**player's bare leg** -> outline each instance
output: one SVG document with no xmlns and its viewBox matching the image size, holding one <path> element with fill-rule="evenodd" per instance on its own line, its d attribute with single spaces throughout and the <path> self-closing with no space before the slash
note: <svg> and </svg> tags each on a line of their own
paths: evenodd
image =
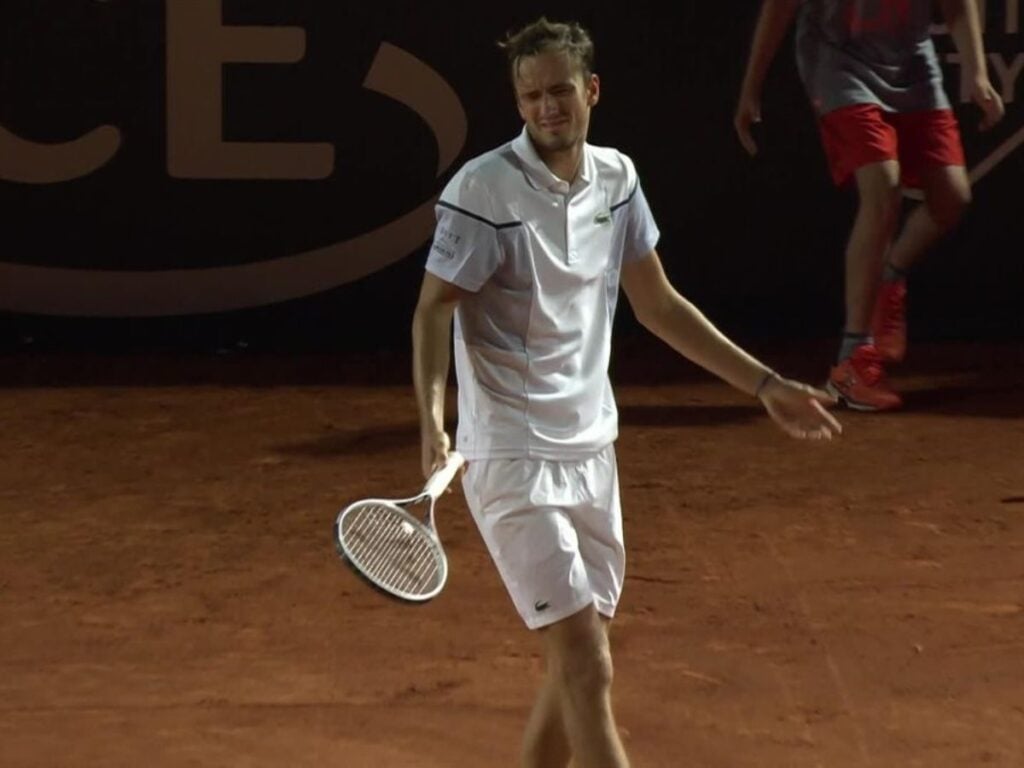
<svg viewBox="0 0 1024 768">
<path fill-rule="evenodd" d="M 963 166 L 946 166 L 928 169 L 920 178 L 926 201 L 911 213 L 890 251 L 876 303 L 872 326 L 875 347 L 885 361 L 901 361 L 906 354 L 907 342 L 906 306 L 907 302 L 906 272 L 925 252 L 958 223 L 971 197 L 970 183 Z"/>
<path fill-rule="evenodd" d="M 560 706 L 561 725 L 573 759 L 574 768 L 628 768 L 628 762 L 618 734 L 611 708 L 611 689 L 613 670 L 606 622 L 602 621 L 595 608 L 591 606 L 543 630 L 547 668 L 546 685 L 550 684 Z M 536 738 L 543 734 L 552 739 L 554 713 L 548 707 L 556 702 L 539 699 L 530 723 Z M 553 766 L 564 768 L 566 762 L 527 762 L 530 760 L 563 759 L 560 751 L 537 757 L 528 727 L 528 739 L 524 754 L 524 764 L 530 768 Z M 558 749 L 557 739 L 553 737 L 552 746 Z"/>
<path fill-rule="evenodd" d="M 943 236 L 955 227 L 971 199 L 970 183 L 964 166 L 943 166 L 929 169 L 921 175 L 922 190 L 926 201 L 912 212 L 889 253 L 889 262 L 901 272 L 905 272 L 932 246 Z"/>
<path fill-rule="evenodd" d="M 528 722 L 524 738 L 523 753 L 523 765 L 527 768 L 566 768 L 570 763 L 571 751 L 561 709 L 561 700 L 553 671 L 549 665 Z M 601 616 L 606 635 L 610 632 L 611 620 Z"/>
<path fill-rule="evenodd" d="M 571 752 L 561 711 L 561 696 L 552 670 L 549 665 L 525 730 L 522 755 L 523 768 L 566 768 L 569 764 Z"/>
<path fill-rule="evenodd" d="M 890 160 L 864 166 L 856 170 L 856 179 L 859 195 L 859 207 L 847 246 L 845 282 L 846 306 L 846 334 L 868 334 L 886 253 L 895 233 L 901 209 L 900 174 L 898 162 Z"/>
<path fill-rule="evenodd" d="M 846 260 L 846 327 L 836 366 L 830 370 L 827 387 L 837 399 L 849 407 L 859 410 L 876 411 L 898 408 L 902 403 L 900 396 L 889 387 L 884 373 L 882 357 L 870 338 L 876 300 L 880 286 L 885 257 L 898 223 L 902 204 L 900 193 L 900 170 L 897 162 L 891 160 L 864 166 L 855 171 L 859 195 L 859 208 L 847 247 Z"/>
</svg>

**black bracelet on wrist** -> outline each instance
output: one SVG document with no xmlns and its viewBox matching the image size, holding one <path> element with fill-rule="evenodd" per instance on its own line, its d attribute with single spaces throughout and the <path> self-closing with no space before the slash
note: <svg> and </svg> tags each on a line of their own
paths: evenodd
<svg viewBox="0 0 1024 768">
<path fill-rule="evenodd" d="M 768 369 L 763 376 L 756 389 L 754 394 L 755 398 L 760 398 L 764 389 L 769 382 L 778 375 L 774 370 Z"/>
</svg>

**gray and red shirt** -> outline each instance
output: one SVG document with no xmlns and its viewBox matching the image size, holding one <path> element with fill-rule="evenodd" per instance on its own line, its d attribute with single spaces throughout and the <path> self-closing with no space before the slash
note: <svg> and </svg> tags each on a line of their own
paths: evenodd
<svg viewBox="0 0 1024 768">
<path fill-rule="evenodd" d="M 910 112 L 951 108 L 943 86 L 941 68 L 931 36 L 934 0 L 804 0 L 799 12 L 796 33 L 797 63 L 802 80 L 817 114 L 822 115 L 840 108 L 860 104 L 874 104 L 889 112 Z"/>
</svg>

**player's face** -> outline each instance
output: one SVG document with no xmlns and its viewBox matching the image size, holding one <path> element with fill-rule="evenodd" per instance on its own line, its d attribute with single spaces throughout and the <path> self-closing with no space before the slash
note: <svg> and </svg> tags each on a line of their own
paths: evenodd
<svg viewBox="0 0 1024 768">
<path fill-rule="evenodd" d="M 535 145 L 542 151 L 560 151 L 581 143 L 586 139 L 591 108 L 598 102 L 599 82 L 596 74 L 585 78 L 577 62 L 565 52 L 549 52 L 519 59 L 515 80 L 516 99 L 519 112 Z"/>
</svg>

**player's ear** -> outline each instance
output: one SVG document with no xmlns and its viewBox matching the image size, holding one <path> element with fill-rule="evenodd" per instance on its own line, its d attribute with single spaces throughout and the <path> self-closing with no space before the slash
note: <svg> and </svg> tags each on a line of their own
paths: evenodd
<svg viewBox="0 0 1024 768">
<path fill-rule="evenodd" d="M 586 101 L 588 106 L 592 107 L 598 103 L 600 95 L 600 82 L 598 76 L 595 74 L 591 74 L 587 83 L 586 84 Z"/>
</svg>

